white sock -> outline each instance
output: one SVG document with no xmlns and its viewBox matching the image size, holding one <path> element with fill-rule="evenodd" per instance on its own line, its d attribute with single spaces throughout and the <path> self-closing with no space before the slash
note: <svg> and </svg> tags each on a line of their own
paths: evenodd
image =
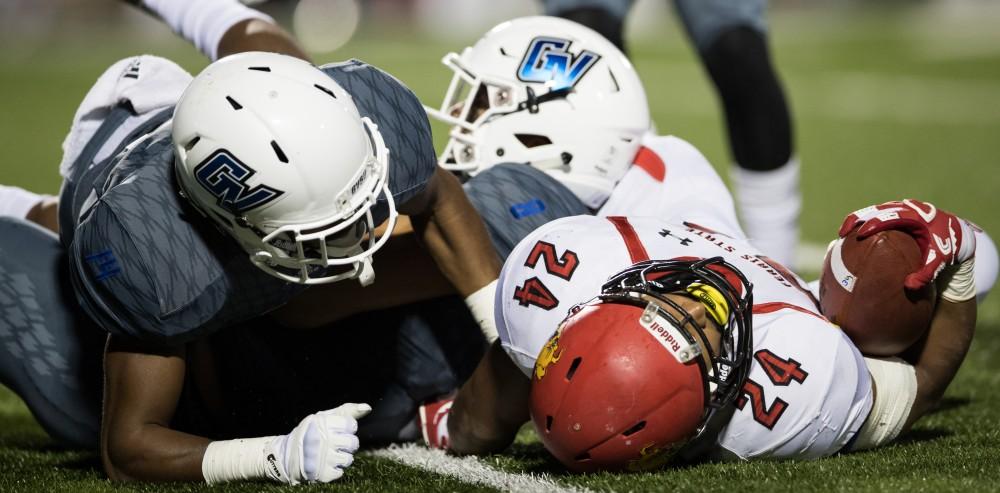
<svg viewBox="0 0 1000 493">
<path fill-rule="evenodd" d="M 24 219 L 33 207 L 43 200 L 42 196 L 18 187 L 0 185 L 0 216 L 6 216 Z"/>
<path fill-rule="evenodd" d="M 801 209 L 802 199 L 799 187 L 799 161 L 793 157 L 789 162 L 777 169 L 769 171 L 752 171 L 733 166 L 731 175 L 741 221 L 750 241 L 767 256 L 790 268 L 794 268 L 795 253 L 799 234 L 798 221 Z"/>
</svg>

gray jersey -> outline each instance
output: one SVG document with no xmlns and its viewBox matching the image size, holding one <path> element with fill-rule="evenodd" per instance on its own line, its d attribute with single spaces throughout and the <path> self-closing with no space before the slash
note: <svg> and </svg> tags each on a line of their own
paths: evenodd
<svg viewBox="0 0 1000 493">
<path fill-rule="evenodd" d="M 142 339 L 173 343 L 184 342 L 258 316 L 283 305 L 305 287 L 275 279 L 253 266 L 236 243 L 191 209 L 178 194 L 173 172 L 174 157 L 170 142 L 169 119 L 171 111 L 161 111 L 128 137 L 133 140 L 127 150 L 99 163 L 76 166 L 77 174 L 68 178 L 61 200 L 70 206 L 64 220 L 64 241 L 69 251 L 72 281 L 80 302 L 89 315 L 109 332 Z M 389 187 L 397 204 L 403 204 L 423 190 L 436 167 L 429 124 L 417 97 L 395 78 L 363 62 L 354 60 L 321 68 L 351 93 L 361 115 L 370 117 L 379 127 L 390 153 Z M 374 209 L 376 224 L 384 220 L 388 212 L 383 202 Z M 115 132 L 102 128 L 93 139 L 108 139 Z M 109 114 L 108 127 L 115 124 L 112 118 L 129 108 L 117 108 Z M 107 141 L 87 145 L 93 148 L 106 147 Z"/>
</svg>

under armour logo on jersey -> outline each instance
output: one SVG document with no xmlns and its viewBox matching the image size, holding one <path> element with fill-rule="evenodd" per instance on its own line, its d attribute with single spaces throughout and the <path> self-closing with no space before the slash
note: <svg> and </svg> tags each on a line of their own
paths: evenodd
<svg viewBox="0 0 1000 493">
<path fill-rule="evenodd" d="M 228 150 L 220 149 L 211 155 L 195 168 L 194 174 L 198 182 L 210 193 L 216 197 L 218 205 L 234 213 L 242 213 L 251 209 L 262 206 L 272 201 L 285 192 L 261 184 L 251 188 L 245 183 L 257 172 L 235 158 Z"/>
<path fill-rule="evenodd" d="M 543 36 L 535 38 L 528 47 L 517 73 L 519 79 L 526 82 L 537 82 L 542 83 L 553 82 L 552 91 L 573 87 L 583 76 L 601 57 L 596 53 L 586 50 L 575 56 L 568 51 L 572 42 L 568 40 Z"/>
</svg>

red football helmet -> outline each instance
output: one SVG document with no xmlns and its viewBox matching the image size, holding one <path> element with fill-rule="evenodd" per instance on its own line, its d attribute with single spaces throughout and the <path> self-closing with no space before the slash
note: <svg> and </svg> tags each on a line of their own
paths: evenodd
<svg viewBox="0 0 1000 493">
<path fill-rule="evenodd" d="M 704 432 L 715 412 L 734 401 L 748 372 L 752 337 L 751 328 L 752 286 L 736 268 L 718 257 L 705 260 L 644 261 L 614 276 L 603 286 L 601 295 L 588 303 L 575 307 L 540 354 L 532 377 L 531 414 L 537 431 L 547 449 L 572 471 L 613 470 L 647 470 L 665 465 L 681 447 Z M 713 351 L 693 317 L 665 294 L 685 291 L 693 284 L 714 287 L 730 309 L 721 330 L 720 355 Z M 678 318 L 656 303 L 647 302 L 641 295 L 652 296 L 685 315 Z M 701 352 L 708 351 L 710 366 Z"/>
</svg>

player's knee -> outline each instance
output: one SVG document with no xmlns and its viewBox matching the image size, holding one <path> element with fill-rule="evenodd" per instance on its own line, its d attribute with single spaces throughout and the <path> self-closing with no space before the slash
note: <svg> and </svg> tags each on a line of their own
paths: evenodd
<svg viewBox="0 0 1000 493">
<path fill-rule="evenodd" d="M 586 26 L 596 31 L 610 41 L 623 52 L 625 51 L 623 32 L 624 19 L 600 7 L 581 7 L 558 13 L 559 17 L 565 18 Z"/>
</svg>

